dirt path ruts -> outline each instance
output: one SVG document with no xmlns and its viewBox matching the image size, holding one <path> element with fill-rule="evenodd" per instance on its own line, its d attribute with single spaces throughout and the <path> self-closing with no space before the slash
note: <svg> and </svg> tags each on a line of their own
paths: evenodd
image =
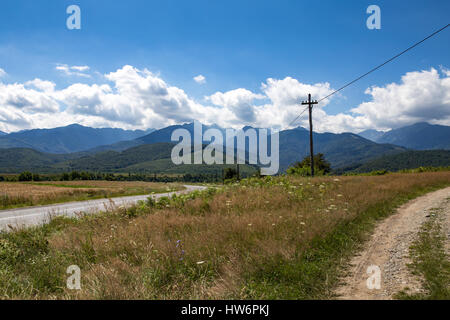
<svg viewBox="0 0 450 320">
<path fill-rule="evenodd" d="M 407 287 L 411 293 L 420 291 L 421 287 L 419 279 L 411 274 L 406 265 L 411 262 L 409 258 L 409 248 L 421 226 L 426 220 L 432 208 L 442 208 L 444 220 L 444 226 L 448 226 L 450 217 L 450 207 L 448 199 L 450 195 L 450 187 L 424 195 L 411 201 L 399 208 L 395 214 L 382 221 L 375 229 L 370 240 L 364 244 L 362 251 L 351 260 L 349 269 L 343 280 L 343 285 L 338 288 L 336 292 L 338 299 L 377 300 L 392 299 L 394 294 Z M 371 275 L 366 273 L 369 266 L 378 266 L 381 271 L 381 289 L 368 289 L 367 280 Z"/>
</svg>

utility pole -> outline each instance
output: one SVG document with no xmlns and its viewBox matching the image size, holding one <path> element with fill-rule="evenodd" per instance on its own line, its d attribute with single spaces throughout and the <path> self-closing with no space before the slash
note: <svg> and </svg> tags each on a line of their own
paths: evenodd
<svg viewBox="0 0 450 320">
<path fill-rule="evenodd" d="M 312 111 L 313 105 L 319 104 L 317 100 L 313 101 L 311 99 L 311 94 L 309 94 L 308 97 L 308 101 L 306 101 L 302 102 L 302 105 L 308 105 L 309 110 L 309 114 L 310 134 L 310 153 L 311 171 L 311 175 L 313 178 L 314 174 L 314 160 L 313 141 L 313 132 L 312 115 Z"/>
</svg>

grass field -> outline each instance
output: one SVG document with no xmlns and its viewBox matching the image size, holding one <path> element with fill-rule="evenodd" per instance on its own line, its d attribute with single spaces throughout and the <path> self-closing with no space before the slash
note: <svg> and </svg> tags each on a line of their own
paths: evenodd
<svg viewBox="0 0 450 320">
<path fill-rule="evenodd" d="M 366 176 L 307 178 L 282 177 L 244 180 L 240 184 L 162 200 L 158 203 L 151 202 L 141 203 L 133 208 L 104 213 L 79 219 L 57 218 L 46 226 L 8 233 L 0 234 L 0 297 L 34 299 L 235 299 L 322 299 L 333 298 L 333 290 L 337 286 L 342 269 L 348 259 L 368 236 L 376 221 L 391 214 L 397 206 L 428 191 L 450 185 L 450 172 L 413 174 L 392 174 L 381 176 Z M 66 288 L 66 267 L 77 264 L 81 269 L 82 290 L 72 291 Z"/>
<path fill-rule="evenodd" d="M 164 192 L 174 190 L 178 190 L 182 188 L 180 184 L 170 184 L 146 182 L 130 182 L 108 181 L 55 181 L 53 182 L 0 182 L 0 209 L 4 209 L 28 206 L 40 205 L 73 201 L 78 201 L 92 199 L 145 194 Z"/>
</svg>

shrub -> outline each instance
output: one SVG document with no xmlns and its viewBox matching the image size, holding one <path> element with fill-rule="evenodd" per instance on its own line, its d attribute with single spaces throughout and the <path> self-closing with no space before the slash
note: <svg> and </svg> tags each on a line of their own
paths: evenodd
<svg viewBox="0 0 450 320">
<path fill-rule="evenodd" d="M 301 162 L 297 162 L 287 170 L 287 173 L 292 175 L 307 176 L 311 176 L 311 169 L 310 171 L 311 161 L 309 156 L 304 158 Z M 329 174 L 331 171 L 331 166 L 329 162 L 325 160 L 324 154 L 320 153 L 316 155 L 315 154 L 314 159 L 315 175 L 319 176 Z"/>
<path fill-rule="evenodd" d="M 18 180 L 21 181 L 32 181 L 33 179 L 33 174 L 31 172 L 25 171 L 27 172 L 22 172 L 19 176 Z"/>
<path fill-rule="evenodd" d="M 229 180 L 236 179 L 237 177 L 237 173 L 236 169 L 232 168 L 226 168 L 224 171 L 224 180 Z"/>
</svg>

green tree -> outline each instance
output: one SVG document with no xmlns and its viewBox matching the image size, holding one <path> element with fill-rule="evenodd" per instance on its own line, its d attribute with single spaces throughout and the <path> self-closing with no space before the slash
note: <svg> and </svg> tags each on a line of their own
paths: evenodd
<svg viewBox="0 0 450 320">
<path fill-rule="evenodd" d="M 80 173 L 76 171 L 72 171 L 70 174 L 70 180 L 79 180 L 81 177 Z"/>
<path fill-rule="evenodd" d="M 226 168 L 224 171 L 224 180 L 228 180 L 232 179 L 237 178 L 237 173 L 236 169 L 232 168 Z"/>
<path fill-rule="evenodd" d="M 311 163 L 309 155 L 300 162 L 297 162 L 287 170 L 287 174 L 306 176 L 310 176 L 311 174 L 310 165 Z M 314 155 L 314 166 L 316 175 L 323 175 L 327 174 L 331 172 L 331 167 L 330 162 L 326 161 L 325 156 L 321 153 L 317 153 L 319 154 Z"/>
<path fill-rule="evenodd" d="M 33 175 L 31 172 L 25 171 L 27 172 L 22 172 L 19 176 L 18 180 L 21 181 L 32 181 Z"/>
</svg>

